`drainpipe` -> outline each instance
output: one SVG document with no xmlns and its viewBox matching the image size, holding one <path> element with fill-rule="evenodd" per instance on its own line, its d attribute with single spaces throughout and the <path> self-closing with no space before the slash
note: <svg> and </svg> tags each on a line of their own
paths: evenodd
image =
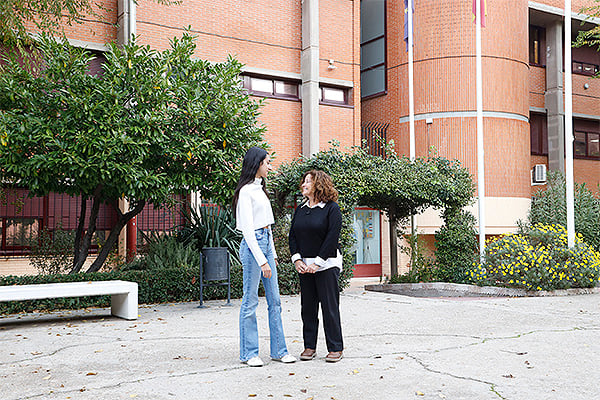
<svg viewBox="0 0 600 400">
<path fill-rule="evenodd" d="M 117 0 L 118 11 L 117 24 L 118 24 L 117 33 L 117 43 L 122 46 L 131 42 L 131 38 L 136 35 L 136 6 L 134 0 Z M 135 256 L 137 252 L 137 217 L 134 217 L 127 222 L 125 229 L 121 231 L 119 238 L 119 256 L 130 262 Z M 119 209 L 123 213 L 130 211 L 129 202 L 125 199 L 119 199 Z"/>
</svg>

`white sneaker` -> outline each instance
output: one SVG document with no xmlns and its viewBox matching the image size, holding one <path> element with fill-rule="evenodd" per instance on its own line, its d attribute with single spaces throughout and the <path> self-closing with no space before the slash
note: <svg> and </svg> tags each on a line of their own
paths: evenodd
<svg viewBox="0 0 600 400">
<path fill-rule="evenodd" d="M 274 361 L 278 361 L 284 363 L 292 363 L 296 362 L 296 358 L 293 356 L 289 354 L 286 354 L 286 355 L 279 359 L 273 359 Z"/>
<path fill-rule="evenodd" d="M 262 367 L 264 364 L 261 358 L 257 356 L 254 357 L 250 359 L 245 362 L 248 366 L 255 367 Z"/>
</svg>

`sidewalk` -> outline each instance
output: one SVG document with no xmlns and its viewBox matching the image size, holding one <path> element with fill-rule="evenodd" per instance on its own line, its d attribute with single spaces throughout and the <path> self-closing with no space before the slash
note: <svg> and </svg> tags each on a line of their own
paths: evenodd
<svg viewBox="0 0 600 400">
<path fill-rule="evenodd" d="M 223 301 L 209 301 L 208 308 L 198 309 L 196 303 L 165 304 L 141 307 L 138 321 L 128 321 L 112 317 L 108 308 L 0 318 L 0 399 L 183 399 L 338 399 L 512 399 L 597 399 L 600 379 L 600 295 L 535 298 L 418 298 L 364 291 L 362 286 L 379 280 L 353 280 L 352 287 L 342 295 L 342 321 L 346 348 L 344 359 L 336 364 L 324 363 L 325 343 L 321 332 L 317 360 L 286 365 L 268 360 L 268 333 L 266 302 L 261 298 L 258 314 L 261 337 L 261 355 L 267 363 L 263 368 L 250 368 L 238 362 L 238 322 L 239 300 L 232 301 L 233 306 L 225 306 Z M 302 350 L 299 296 L 284 296 L 282 300 L 284 324 L 290 353 L 297 356 Z"/>
</svg>

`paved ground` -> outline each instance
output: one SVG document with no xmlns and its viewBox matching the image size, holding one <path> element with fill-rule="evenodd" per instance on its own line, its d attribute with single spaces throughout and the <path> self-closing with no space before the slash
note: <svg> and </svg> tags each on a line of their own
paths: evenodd
<svg viewBox="0 0 600 400">
<path fill-rule="evenodd" d="M 363 291 L 361 287 L 366 281 L 354 280 L 352 288 L 342 295 L 342 315 L 346 349 L 344 359 L 336 364 L 327 364 L 323 359 L 326 353 L 324 339 L 320 341 L 317 360 L 286 365 L 271 361 L 263 368 L 250 368 L 238 362 L 237 320 L 239 301 L 228 307 L 221 301 L 208 302 L 209 308 L 199 309 L 192 303 L 170 304 L 142 307 L 138 321 L 127 321 L 111 317 L 108 309 L 41 315 L 11 316 L 0 318 L 0 399 L 219 399 L 443 399 L 599 399 L 600 377 L 600 295 L 536 298 L 418 298 Z M 290 351 L 296 355 L 303 350 L 298 296 L 282 297 L 285 330 Z M 259 327 L 261 334 L 261 356 L 268 357 L 268 334 L 265 303 L 262 298 L 259 310 Z"/>
</svg>

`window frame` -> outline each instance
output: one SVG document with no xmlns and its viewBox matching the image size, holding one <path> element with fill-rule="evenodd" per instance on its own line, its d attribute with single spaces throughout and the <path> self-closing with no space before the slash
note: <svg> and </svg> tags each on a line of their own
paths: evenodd
<svg viewBox="0 0 600 400">
<path fill-rule="evenodd" d="M 545 47 L 545 28 L 535 25 L 529 25 L 528 51 L 529 65 L 534 66 L 542 67 L 546 67 L 546 63 L 545 54 L 543 50 Z M 538 41 L 539 43 L 538 48 L 538 52 L 537 54 L 539 63 L 531 60 L 531 52 L 532 40 L 531 35 L 532 31 L 538 32 Z"/>
<path fill-rule="evenodd" d="M 247 91 L 249 95 L 260 97 L 272 98 L 286 100 L 297 101 L 301 101 L 301 91 L 300 82 L 296 80 L 264 75 L 252 74 L 243 73 L 242 76 L 242 82 L 243 88 Z M 271 92 L 260 91 L 252 89 L 252 79 L 258 79 L 271 81 L 272 88 L 273 88 Z M 276 83 L 293 84 L 296 88 L 297 95 L 294 95 L 276 92 Z"/>
<path fill-rule="evenodd" d="M 324 105 L 348 107 L 352 107 L 351 103 L 351 99 L 350 88 L 332 85 L 324 84 L 319 84 L 319 104 Z M 340 102 L 340 101 L 324 99 L 324 89 L 328 89 L 339 90 L 343 92 L 344 100 Z"/>
<path fill-rule="evenodd" d="M 600 155 L 590 155 L 590 135 L 595 135 L 598 140 L 600 140 L 600 133 L 596 132 L 586 131 L 577 129 L 577 130 L 573 129 L 573 138 L 575 138 L 575 134 L 579 133 L 585 135 L 585 155 L 576 154 L 575 149 L 575 140 L 573 142 L 573 157 L 577 159 L 600 160 Z M 600 141 L 599 144 L 600 147 Z"/>
<path fill-rule="evenodd" d="M 361 91 L 361 100 L 367 100 L 388 94 L 388 85 L 387 62 L 388 61 L 387 52 L 388 48 L 387 47 L 388 42 L 387 37 L 387 0 L 383 0 L 383 34 L 379 36 L 370 39 L 364 42 L 360 41 L 360 50 L 365 45 L 369 44 L 378 40 L 383 40 L 383 62 L 369 67 L 364 69 L 361 67 L 359 73 L 361 81 L 361 88 L 362 88 L 362 76 L 363 72 L 367 72 L 378 68 L 383 67 L 384 75 L 384 87 L 383 91 L 378 92 L 370 94 L 371 95 L 363 96 L 362 89 Z"/>
</svg>

